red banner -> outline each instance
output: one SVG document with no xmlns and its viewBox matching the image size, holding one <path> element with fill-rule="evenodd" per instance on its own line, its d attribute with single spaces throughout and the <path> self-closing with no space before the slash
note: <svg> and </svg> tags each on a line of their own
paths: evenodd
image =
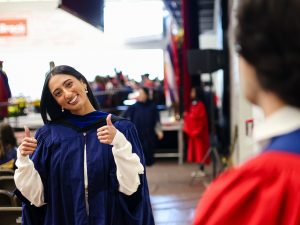
<svg viewBox="0 0 300 225">
<path fill-rule="evenodd" d="M 25 19 L 0 19 L 0 36 L 7 36 L 5 37 L 12 36 L 26 36 L 27 34 L 27 20 Z"/>
</svg>

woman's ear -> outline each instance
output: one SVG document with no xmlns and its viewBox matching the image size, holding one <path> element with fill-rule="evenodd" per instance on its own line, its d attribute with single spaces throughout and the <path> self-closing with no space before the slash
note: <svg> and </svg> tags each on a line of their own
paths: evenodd
<svg viewBox="0 0 300 225">
<path fill-rule="evenodd" d="M 85 90 L 87 90 L 87 85 L 82 79 L 80 80 Z"/>
</svg>

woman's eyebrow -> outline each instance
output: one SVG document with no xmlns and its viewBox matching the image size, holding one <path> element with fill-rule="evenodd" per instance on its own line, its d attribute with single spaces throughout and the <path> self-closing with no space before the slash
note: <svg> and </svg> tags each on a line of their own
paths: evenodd
<svg viewBox="0 0 300 225">
<path fill-rule="evenodd" d="M 68 79 L 63 82 L 63 86 L 64 86 L 66 82 L 70 81 L 72 79 Z M 56 90 L 60 89 L 58 88 L 56 88 L 52 93 L 54 94 Z"/>
</svg>

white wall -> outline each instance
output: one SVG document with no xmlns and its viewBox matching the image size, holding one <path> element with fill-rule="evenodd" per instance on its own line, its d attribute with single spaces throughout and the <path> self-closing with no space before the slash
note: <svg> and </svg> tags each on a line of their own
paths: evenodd
<svg viewBox="0 0 300 225">
<path fill-rule="evenodd" d="M 243 93 L 243 88 L 241 84 L 242 77 L 240 77 L 238 62 L 238 56 L 234 50 L 234 46 L 233 29 L 236 24 L 235 13 L 235 9 L 237 5 L 238 0 L 231 0 L 231 7 L 229 11 L 231 12 L 231 19 L 232 23 L 230 29 L 231 30 L 229 34 L 230 48 L 231 72 L 230 70 L 231 84 L 231 128 L 232 132 L 231 136 L 234 137 L 234 132 L 236 125 L 238 128 L 238 139 L 234 151 L 233 155 L 233 159 L 236 164 L 240 164 L 241 163 L 253 156 L 257 153 L 257 149 L 251 135 L 249 136 L 246 135 L 246 125 L 245 121 L 249 119 L 254 119 L 254 126 L 256 126 L 264 120 L 262 110 L 254 106 L 247 101 Z"/>
<path fill-rule="evenodd" d="M 93 80 L 96 75 L 101 75 L 114 74 L 114 68 L 121 70 L 132 78 L 139 79 L 141 74 L 148 73 L 161 79 L 163 78 L 163 53 L 161 49 L 153 49 L 149 50 L 139 49 L 128 49 L 117 37 L 105 35 L 99 30 L 83 21 L 60 9 L 57 9 L 57 3 L 53 2 L 22 2 L 12 3 L 0 3 L 0 19 L 17 18 L 23 18 L 27 19 L 28 35 L 24 37 L 0 37 L 0 60 L 4 60 L 4 69 L 8 74 L 13 96 L 17 96 L 21 94 L 33 98 L 39 98 L 45 74 L 49 67 L 48 64 L 52 59 L 56 65 L 63 64 L 67 64 L 73 66 L 86 76 L 88 80 Z"/>
</svg>

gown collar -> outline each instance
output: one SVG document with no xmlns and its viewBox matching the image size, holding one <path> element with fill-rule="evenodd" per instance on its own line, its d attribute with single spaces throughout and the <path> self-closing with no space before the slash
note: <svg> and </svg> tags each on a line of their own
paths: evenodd
<svg viewBox="0 0 300 225">
<path fill-rule="evenodd" d="M 100 127 L 106 124 L 106 118 L 108 114 L 109 113 L 98 111 L 94 111 L 85 115 L 77 115 L 71 114 L 66 117 L 62 120 L 57 123 L 59 123 L 72 128 L 80 132 L 85 132 L 91 129 L 95 128 Z"/>
<path fill-rule="evenodd" d="M 300 154 L 300 141 L 299 143 L 300 137 L 300 129 L 290 132 L 290 133 L 275 137 L 272 138 L 269 144 L 265 149 L 264 151 L 266 152 L 269 151 L 280 151 L 292 153 Z"/>
</svg>

